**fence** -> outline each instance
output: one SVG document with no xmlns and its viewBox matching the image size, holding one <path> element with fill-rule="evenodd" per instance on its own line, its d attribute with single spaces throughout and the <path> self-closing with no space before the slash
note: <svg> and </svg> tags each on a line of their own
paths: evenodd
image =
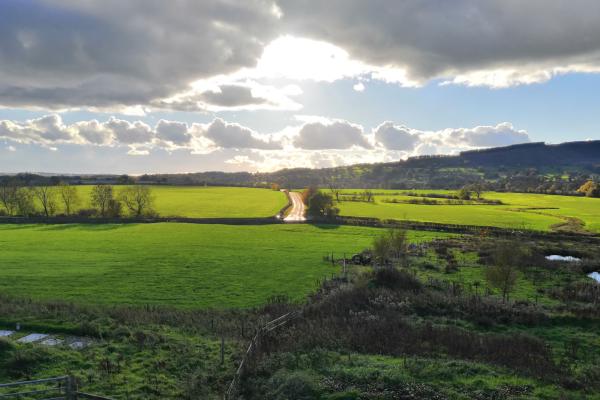
<svg viewBox="0 0 600 400">
<path fill-rule="evenodd" d="M 224 397 L 225 400 L 235 400 L 238 393 L 240 380 L 248 363 L 253 359 L 256 353 L 260 348 L 268 334 L 285 325 L 294 319 L 299 318 L 302 312 L 296 311 L 290 312 L 276 319 L 269 322 L 259 329 L 253 338 L 244 356 L 241 361 L 232 381 L 227 390 Z"/>
<path fill-rule="evenodd" d="M 67 376 L 35 380 L 18 382 L 5 384 L 0 384 L 0 399 L 17 399 L 44 400 L 77 400 L 81 399 L 98 400 L 111 400 L 110 398 L 86 393 L 78 391 L 76 381 L 73 377 Z"/>
</svg>

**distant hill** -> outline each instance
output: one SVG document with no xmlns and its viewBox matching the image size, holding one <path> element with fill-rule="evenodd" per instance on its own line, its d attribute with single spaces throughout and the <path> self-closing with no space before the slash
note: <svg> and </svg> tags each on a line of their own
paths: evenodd
<svg viewBox="0 0 600 400">
<path fill-rule="evenodd" d="M 600 140 L 581 142 L 573 142 L 551 145 L 540 142 L 464 152 L 454 156 L 443 155 L 415 157 L 390 163 L 361 164 L 331 168 L 315 169 L 304 168 L 286 169 L 270 173 L 247 173 L 204 172 L 198 173 L 144 175 L 135 179 L 142 183 L 182 185 L 217 185 L 267 187 L 274 183 L 291 188 L 298 188 L 314 185 L 322 187 L 334 186 L 338 188 L 439 189 L 455 189 L 474 182 L 485 184 L 491 190 L 573 194 L 582 183 L 589 179 L 600 180 Z M 75 183 L 128 183 L 131 179 L 125 176 L 96 175 L 52 177 L 27 174 L 20 176 L 27 185 L 38 180 L 66 180 Z"/>
</svg>

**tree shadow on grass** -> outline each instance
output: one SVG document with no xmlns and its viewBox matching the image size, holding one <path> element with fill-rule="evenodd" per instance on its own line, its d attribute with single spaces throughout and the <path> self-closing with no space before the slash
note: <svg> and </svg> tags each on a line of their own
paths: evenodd
<svg viewBox="0 0 600 400">
<path fill-rule="evenodd" d="M 320 223 L 311 223 L 309 222 L 308 224 L 315 227 L 319 229 L 326 230 L 333 230 L 341 228 L 341 225 L 334 224 Z"/>
<path fill-rule="evenodd" d="M 107 231 L 119 229 L 124 227 L 130 224 L 57 224 L 55 225 L 44 225 L 38 230 L 47 231 L 63 231 L 75 229 L 87 231 Z"/>
</svg>

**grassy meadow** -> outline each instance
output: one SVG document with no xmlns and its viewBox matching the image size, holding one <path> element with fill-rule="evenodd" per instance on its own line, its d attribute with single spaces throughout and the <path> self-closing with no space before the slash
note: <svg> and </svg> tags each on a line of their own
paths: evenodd
<svg viewBox="0 0 600 400">
<path fill-rule="evenodd" d="M 381 230 L 373 228 L 301 225 L 238 226 L 161 223 L 156 224 L 106 225 L 0 225 L 0 293 L 39 299 L 56 299 L 86 303 L 141 305 L 145 304 L 168 305 L 187 308 L 196 307 L 227 308 L 256 306 L 265 302 L 270 296 L 284 294 L 295 300 L 301 300 L 317 286 L 317 280 L 338 272 L 339 268 L 324 261 L 322 257 L 331 252 L 355 253 L 370 245 L 373 239 Z M 422 241 L 444 235 L 422 232 L 411 232 L 411 240 Z"/>
<path fill-rule="evenodd" d="M 450 224 L 493 226 L 505 228 L 520 228 L 549 231 L 567 223 L 570 218 L 575 218 L 583 229 L 593 232 L 600 232 L 600 199 L 568 196 L 510 193 L 484 192 L 483 197 L 488 200 L 500 200 L 504 204 L 496 205 L 469 203 L 461 205 L 440 204 L 432 205 L 407 203 L 408 201 L 421 198 L 406 195 L 407 191 L 374 189 L 375 203 L 351 201 L 342 201 L 337 204 L 342 215 L 349 216 L 371 217 L 383 219 L 401 219 Z M 429 190 L 412 191 L 419 194 L 435 193 L 440 194 L 454 194 L 454 191 Z M 361 193 L 358 189 L 352 190 L 342 190 L 342 193 Z M 385 201 L 397 201 L 396 203 Z"/>
<path fill-rule="evenodd" d="M 227 187 L 151 186 L 154 199 L 154 209 L 160 216 L 165 217 L 216 218 L 222 217 L 237 218 L 267 217 L 276 215 L 287 203 L 287 199 L 284 193 L 267 189 Z M 91 208 L 90 195 L 93 186 L 89 185 L 76 186 L 80 200 L 77 209 Z M 57 200 L 59 213 L 64 211 L 62 205 Z M 116 195 L 123 186 L 115 186 Z"/>
</svg>

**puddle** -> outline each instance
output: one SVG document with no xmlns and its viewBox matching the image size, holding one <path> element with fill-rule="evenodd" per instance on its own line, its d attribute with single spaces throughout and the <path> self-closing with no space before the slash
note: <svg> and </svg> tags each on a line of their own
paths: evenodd
<svg viewBox="0 0 600 400">
<path fill-rule="evenodd" d="M 33 333 L 28 335 L 17 340 L 17 342 L 22 343 L 32 343 L 37 342 L 44 339 L 48 337 L 50 335 L 44 334 Z"/>
<path fill-rule="evenodd" d="M 14 332 L 15 331 L 0 330 L 0 337 L 6 337 L 11 336 Z"/>
<path fill-rule="evenodd" d="M 580 262 L 581 260 L 580 258 L 569 256 L 553 255 L 549 255 L 545 257 L 545 258 L 550 261 L 554 261 L 573 262 Z"/>
<path fill-rule="evenodd" d="M 588 273 L 588 278 L 589 277 L 595 280 L 600 283 L 600 273 L 598 272 L 593 272 L 589 274 Z"/>
</svg>

